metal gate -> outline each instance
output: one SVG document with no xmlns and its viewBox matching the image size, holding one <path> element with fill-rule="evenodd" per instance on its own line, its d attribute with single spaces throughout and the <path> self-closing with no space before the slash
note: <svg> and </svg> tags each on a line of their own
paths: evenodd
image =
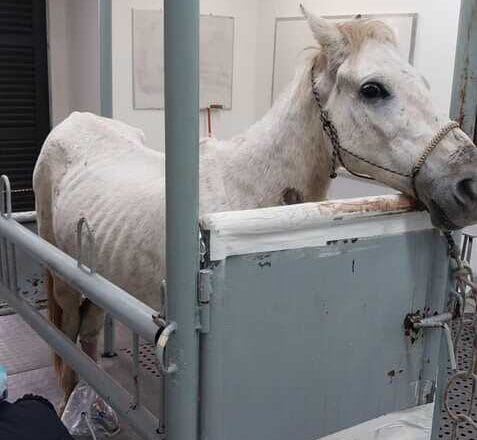
<svg viewBox="0 0 477 440">
<path fill-rule="evenodd" d="M 213 440 L 266 439 L 315 439 L 384 414 L 432 402 L 435 390 L 441 344 L 446 341 L 441 330 L 429 330 L 416 334 L 405 328 L 405 316 L 418 313 L 428 317 L 446 312 L 449 293 L 447 243 L 441 233 L 433 229 L 426 213 L 406 212 L 405 202 L 398 197 L 389 196 L 243 212 L 211 215 L 203 219 L 203 226 L 209 234 L 210 267 L 202 273 L 202 302 L 209 320 L 201 339 L 201 438 Z"/>
<path fill-rule="evenodd" d="M 16 222 L 11 215 L 8 182 L 4 180 L 0 229 L 0 277 L 8 303 L 146 439 L 195 440 L 315 438 L 388 412 L 428 402 L 433 398 L 438 367 L 449 354 L 444 333 L 433 329 L 415 334 L 405 325 L 406 314 L 426 317 L 446 312 L 450 281 L 446 244 L 442 236 L 432 228 L 425 213 L 413 212 L 406 199 L 394 198 L 360 200 L 336 205 L 326 203 L 211 215 L 201 220 L 207 251 L 198 289 L 199 255 L 198 182 L 198 48 L 199 0 L 165 0 L 167 203 L 167 256 L 168 304 L 167 317 L 159 317 L 156 312 L 46 242 Z M 139 393 L 128 394 L 18 294 L 17 253 L 20 249 L 58 274 L 134 332 L 136 355 L 138 335 L 155 346 L 160 369 L 166 373 L 166 415 L 154 415 L 141 404 Z M 100 0 L 102 103 L 102 114 L 111 117 L 111 0 Z M 185 187 L 180 182 L 194 182 Z"/>
</svg>

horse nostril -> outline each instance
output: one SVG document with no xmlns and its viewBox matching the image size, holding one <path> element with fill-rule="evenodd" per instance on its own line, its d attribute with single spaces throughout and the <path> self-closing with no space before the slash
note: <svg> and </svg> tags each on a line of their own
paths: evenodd
<svg viewBox="0 0 477 440">
<path fill-rule="evenodd" d="M 462 204 L 466 204 L 470 202 L 477 202 L 477 181 L 472 178 L 467 178 L 458 182 L 456 188 L 456 197 Z"/>
</svg>

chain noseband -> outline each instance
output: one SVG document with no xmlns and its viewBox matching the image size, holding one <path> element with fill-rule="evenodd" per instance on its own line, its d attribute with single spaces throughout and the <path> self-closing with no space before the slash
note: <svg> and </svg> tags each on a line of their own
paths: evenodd
<svg viewBox="0 0 477 440">
<path fill-rule="evenodd" d="M 382 165 L 380 165 L 342 146 L 336 127 L 332 121 L 328 112 L 323 106 L 319 92 L 315 85 L 315 67 L 313 66 L 311 73 L 312 91 L 319 110 L 323 129 L 330 141 L 333 149 L 330 176 L 333 179 L 337 177 L 336 170 L 339 162 L 348 172 L 354 176 L 370 180 L 375 180 L 374 178 L 367 175 L 354 172 L 347 167 L 342 156 L 343 151 L 347 154 L 358 160 L 374 167 L 395 175 L 410 179 L 415 197 L 419 200 L 417 189 L 416 180 L 423 166 L 428 158 L 435 149 L 449 133 L 460 126 L 457 122 L 451 121 L 439 130 L 433 137 L 415 164 L 410 172 L 406 173 L 397 171 Z"/>
</svg>

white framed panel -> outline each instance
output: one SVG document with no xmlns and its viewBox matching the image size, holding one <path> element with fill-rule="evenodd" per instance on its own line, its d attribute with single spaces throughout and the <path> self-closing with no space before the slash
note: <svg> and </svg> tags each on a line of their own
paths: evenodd
<svg viewBox="0 0 477 440">
<path fill-rule="evenodd" d="M 164 109 L 164 24 L 163 11 L 133 9 L 133 92 L 135 109 Z M 232 108 L 234 35 L 234 17 L 203 15 L 200 22 L 200 107 L 204 109 L 212 105 L 219 105 L 226 109 Z"/>
</svg>

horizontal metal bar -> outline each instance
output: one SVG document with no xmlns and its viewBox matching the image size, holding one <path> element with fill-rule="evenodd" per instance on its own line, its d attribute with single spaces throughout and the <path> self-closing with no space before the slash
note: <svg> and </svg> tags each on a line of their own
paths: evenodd
<svg viewBox="0 0 477 440">
<path fill-rule="evenodd" d="M 441 314 L 422 319 L 414 324 L 414 328 L 441 328 L 447 323 L 452 321 L 453 317 L 452 313 L 445 313 Z"/>
<path fill-rule="evenodd" d="M 27 212 L 13 212 L 12 214 L 12 218 L 18 222 L 21 223 L 31 223 L 36 222 L 37 218 L 37 214 L 36 211 L 29 211 Z"/>
<path fill-rule="evenodd" d="M 9 291 L 7 287 L 3 285 L 2 295 L 10 305 L 40 337 L 44 339 L 81 377 L 96 390 L 99 395 L 106 401 L 146 440 L 156 440 L 160 438 L 157 429 L 159 421 L 149 410 L 141 406 L 133 407 L 133 400 L 131 395 L 93 361 L 87 356 L 70 340 L 59 330 L 48 322 L 43 316 L 23 300 Z"/>
<path fill-rule="evenodd" d="M 79 291 L 94 303 L 109 313 L 133 331 L 149 342 L 154 343 L 159 329 L 154 320 L 157 312 L 98 274 L 92 274 L 79 268 L 77 261 L 13 220 L 0 216 L 0 236 L 4 237 L 31 255 L 57 274 L 66 282 Z"/>
</svg>

